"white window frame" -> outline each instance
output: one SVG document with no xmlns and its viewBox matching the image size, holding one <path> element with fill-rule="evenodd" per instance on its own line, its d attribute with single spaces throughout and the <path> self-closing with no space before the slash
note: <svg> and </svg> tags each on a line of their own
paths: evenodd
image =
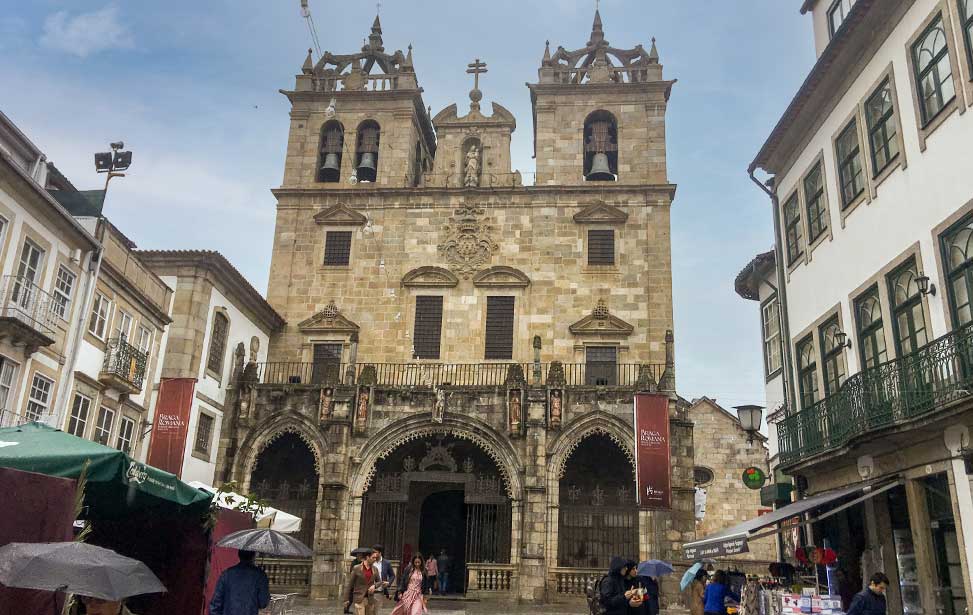
<svg viewBox="0 0 973 615">
<path fill-rule="evenodd" d="M 136 425 L 136 421 L 129 417 L 122 415 L 119 422 L 119 427 L 116 438 L 115 448 L 129 454 L 133 451 L 133 447 Z"/>
<path fill-rule="evenodd" d="M 112 308 L 112 303 L 106 296 L 99 292 L 96 292 L 95 299 L 92 306 L 92 311 L 89 318 L 88 329 L 89 333 L 101 340 L 105 340 Z"/>
<path fill-rule="evenodd" d="M 91 398 L 76 391 L 71 407 L 67 429 L 67 433 L 83 438 L 85 437 L 90 416 L 91 402 Z M 80 423 L 82 425 L 80 433 L 76 433 L 77 430 L 72 428 L 72 422 Z M 83 418 L 77 412 L 83 407 L 84 411 Z"/>
<path fill-rule="evenodd" d="M 32 284 L 39 286 L 38 280 L 43 270 L 45 251 L 34 242 L 26 238 L 22 247 L 18 263 L 17 277 L 23 279 Z M 32 251 L 37 253 L 37 263 L 31 266 L 28 258 L 25 262 L 25 258 L 28 254 L 28 248 Z M 31 275 L 28 277 L 28 271 Z"/>
<path fill-rule="evenodd" d="M 108 447 L 111 438 L 116 411 L 104 406 L 100 406 L 93 433 L 92 440 Z M 107 417 L 107 421 L 102 420 Z M 99 439 L 103 437 L 103 440 Z"/>
<path fill-rule="evenodd" d="M 134 321 L 132 316 L 122 308 L 118 308 L 116 311 L 114 320 L 112 333 L 115 338 L 123 338 L 127 341 L 130 339 L 132 327 Z"/>
<path fill-rule="evenodd" d="M 2 425 L 2 416 L 10 411 L 7 404 L 11 402 L 10 396 L 19 366 L 19 364 L 4 356 L 0 356 L 0 425 Z"/>
<path fill-rule="evenodd" d="M 51 305 L 52 312 L 64 320 L 68 320 L 69 318 L 74 287 L 77 277 L 74 273 L 61 264 L 58 269 L 52 294 L 55 300 Z"/>
<path fill-rule="evenodd" d="M 782 369 L 782 341 L 780 327 L 780 319 L 779 312 L 780 306 L 779 299 L 776 295 L 761 306 L 761 329 L 765 369 L 765 374 L 768 379 L 776 374 Z M 768 311 L 773 309 L 773 315 L 776 316 L 776 332 L 768 338 L 768 324 L 769 326 Z M 776 344 L 777 351 L 776 356 L 776 365 L 771 365 L 771 349 L 773 344 Z"/>
<path fill-rule="evenodd" d="M 152 332 L 143 325 L 139 324 L 137 328 L 138 339 L 136 340 L 138 349 L 147 355 L 151 347 L 152 339 Z"/>
<path fill-rule="evenodd" d="M 36 372 L 32 379 L 24 415 L 28 420 L 33 421 L 37 420 L 45 414 L 49 408 L 51 393 L 55 382 L 51 379 Z M 46 384 L 46 387 L 38 385 Z"/>
</svg>

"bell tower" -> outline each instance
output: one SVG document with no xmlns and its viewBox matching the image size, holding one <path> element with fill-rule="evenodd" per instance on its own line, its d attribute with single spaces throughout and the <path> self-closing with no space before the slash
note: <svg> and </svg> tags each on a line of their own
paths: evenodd
<svg viewBox="0 0 973 615">
<path fill-rule="evenodd" d="M 280 90 L 291 102 L 291 123 L 282 189 L 366 190 L 371 187 L 406 187 L 419 185 L 423 173 L 431 169 L 435 151 L 435 135 L 416 76 L 411 44 L 405 54 L 400 49 L 389 55 L 385 50 L 380 20 L 377 15 L 360 52 L 340 56 L 327 51 L 315 62 L 310 49 L 293 90 Z"/>
<path fill-rule="evenodd" d="M 552 55 L 549 42 L 545 46 L 537 84 L 529 84 L 534 117 L 534 142 L 538 185 L 630 185 L 667 183 L 665 139 L 665 111 L 674 80 L 664 80 L 654 37 L 648 53 L 640 44 L 629 50 L 612 47 L 606 39 L 600 14 L 596 9 L 590 38 L 585 47 L 571 52 L 559 46 Z"/>
</svg>

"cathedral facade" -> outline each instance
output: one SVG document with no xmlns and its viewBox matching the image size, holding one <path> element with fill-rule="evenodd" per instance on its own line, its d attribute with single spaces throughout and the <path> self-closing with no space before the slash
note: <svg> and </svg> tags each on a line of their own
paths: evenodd
<svg viewBox="0 0 973 615">
<path fill-rule="evenodd" d="M 445 550 L 452 558 L 450 591 L 544 602 L 582 593 L 586 582 L 603 574 L 612 555 L 679 561 L 681 543 L 693 539 L 693 434 L 684 406 L 676 403 L 671 281 L 670 208 L 676 189 L 667 179 L 665 113 L 673 81 L 664 79 L 656 46 L 619 49 L 608 44 L 597 12 L 588 43 L 575 51 L 545 46 L 536 83 L 529 84 L 536 172 L 533 182 L 511 167 L 510 142 L 517 120 L 499 103 L 484 111 L 478 79 L 489 69 L 478 59 L 468 64 L 474 83 L 467 110 L 454 104 L 433 115 L 424 103 L 411 49 L 387 53 L 378 17 L 360 52 L 307 59 L 287 96 L 292 106 L 283 184 L 273 191 L 278 202 L 268 301 L 288 321 L 283 331 L 271 339 L 267 363 L 238 363 L 219 448 L 217 479 L 228 480 L 305 519 L 301 536 L 316 552 L 312 562 L 275 562 L 293 588 L 317 598 L 337 597 L 353 548 L 381 543 L 389 560 Z M 668 394 L 672 504 L 669 510 L 639 509 L 634 487 L 633 397 L 638 390 Z"/>
</svg>

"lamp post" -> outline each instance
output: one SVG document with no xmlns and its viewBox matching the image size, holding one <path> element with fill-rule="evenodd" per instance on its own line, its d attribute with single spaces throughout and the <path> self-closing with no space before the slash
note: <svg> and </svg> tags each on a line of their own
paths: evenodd
<svg viewBox="0 0 973 615">
<path fill-rule="evenodd" d="M 916 277 L 916 281 L 920 294 L 925 295 L 936 295 L 936 285 L 930 282 L 930 277 L 922 272 L 918 272 L 920 274 Z"/>
<path fill-rule="evenodd" d="M 736 408 L 741 425 L 748 435 L 748 444 L 752 444 L 756 433 L 758 433 L 761 425 L 762 419 L 763 406 L 755 405 L 743 405 L 734 407 Z"/>
<path fill-rule="evenodd" d="M 107 173 L 102 202 L 103 208 L 107 192 L 109 181 L 114 177 L 125 177 L 124 171 L 130 167 L 132 160 L 132 151 L 123 151 L 124 145 L 124 141 L 110 143 L 111 151 L 98 153 L 94 154 L 95 165 L 97 173 Z"/>
</svg>

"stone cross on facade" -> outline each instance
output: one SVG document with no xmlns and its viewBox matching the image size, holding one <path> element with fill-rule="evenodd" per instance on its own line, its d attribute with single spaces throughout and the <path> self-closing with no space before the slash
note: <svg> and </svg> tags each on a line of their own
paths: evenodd
<svg viewBox="0 0 973 615">
<path fill-rule="evenodd" d="M 479 58 L 476 58 L 473 63 L 468 64 L 468 68 L 466 72 L 474 75 L 474 90 L 478 90 L 478 81 L 479 75 L 488 72 L 486 63 L 481 62 Z"/>
</svg>

